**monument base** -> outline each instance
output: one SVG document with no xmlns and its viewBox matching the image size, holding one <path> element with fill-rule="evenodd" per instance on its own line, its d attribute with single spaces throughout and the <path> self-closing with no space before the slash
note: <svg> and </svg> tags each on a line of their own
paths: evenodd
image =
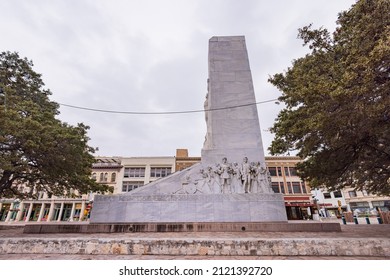
<svg viewBox="0 0 390 280">
<path fill-rule="evenodd" d="M 31 234 L 79 233 L 112 233 L 155 232 L 341 232 L 341 228 L 340 223 L 326 223 L 304 222 L 296 222 L 292 223 L 284 222 L 279 222 L 251 223 L 239 222 L 237 223 L 137 223 L 115 224 L 65 224 L 29 224 L 24 226 L 24 233 Z"/>
<path fill-rule="evenodd" d="M 282 194 L 250 193 L 234 194 L 202 194 L 198 195 L 194 194 L 177 194 L 165 195 L 161 194 L 149 195 L 131 195 L 99 196 L 95 197 L 91 218 L 91 224 L 102 223 L 162 223 L 231 222 L 287 222 L 283 196 Z"/>
</svg>

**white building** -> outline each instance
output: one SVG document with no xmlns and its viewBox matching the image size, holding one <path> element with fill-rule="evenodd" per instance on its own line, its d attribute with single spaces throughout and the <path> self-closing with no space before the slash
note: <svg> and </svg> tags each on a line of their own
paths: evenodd
<svg viewBox="0 0 390 280">
<path fill-rule="evenodd" d="M 330 192 L 325 189 L 316 188 L 311 190 L 313 200 L 319 210 L 320 217 L 336 217 L 341 215 L 341 211 L 349 211 L 346 200 L 342 191 L 334 191 Z"/>
<path fill-rule="evenodd" d="M 378 208 L 382 211 L 390 211 L 390 196 L 380 196 L 371 194 L 364 191 L 356 191 L 351 188 L 344 190 L 344 195 L 350 211 L 354 212 L 356 214 L 360 214 L 365 215 L 367 214 L 376 215 Z"/>
<path fill-rule="evenodd" d="M 97 157 L 97 162 L 93 164 L 91 176 L 99 183 L 105 184 L 114 188 L 113 194 L 128 192 L 163 177 L 175 172 L 175 157 Z M 93 193 L 81 195 L 73 194 L 74 198 L 50 197 L 44 193 L 38 194 L 38 199 L 25 200 L 21 201 L 17 199 L 0 199 L 0 222 L 9 222 L 13 221 L 22 222 L 45 221 L 49 222 L 72 221 L 83 221 L 88 219 L 93 202 L 94 195 Z"/>
</svg>

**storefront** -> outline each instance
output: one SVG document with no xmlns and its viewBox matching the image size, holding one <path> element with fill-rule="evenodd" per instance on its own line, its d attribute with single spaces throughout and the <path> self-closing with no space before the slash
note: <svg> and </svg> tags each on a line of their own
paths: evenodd
<svg viewBox="0 0 390 280">
<path fill-rule="evenodd" d="M 342 213 L 340 212 L 346 212 L 347 210 L 347 206 L 339 206 L 341 207 L 331 204 L 333 203 L 319 203 L 318 205 L 320 218 L 321 217 L 328 218 L 336 217 L 340 218 Z"/>
<path fill-rule="evenodd" d="M 311 201 L 309 196 L 286 196 L 284 197 L 286 210 L 288 220 L 303 220 L 311 218 L 312 214 L 313 214 L 314 206 L 312 202 Z"/>
</svg>

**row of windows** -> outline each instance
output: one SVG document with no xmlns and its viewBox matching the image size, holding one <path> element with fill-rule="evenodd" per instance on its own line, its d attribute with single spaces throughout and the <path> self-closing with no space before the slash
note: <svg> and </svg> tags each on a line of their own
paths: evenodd
<svg viewBox="0 0 390 280">
<path fill-rule="evenodd" d="M 287 182 L 287 189 L 289 194 L 302 194 L 302 193 L 306 194 L 307 192 L 306 187 L 304 182 Z M 272 182 L 272 188 L 275 193 L 280 193 L 287 194 L 284 182 Z"/>
<path fill-rule="evenodd" d="M 137 168 L 133 167 L 131 168 L 125 168 L 124 173 L 124 177 L 127 178 L 141 177 L 145 177 L 145 169 L 146 168 L 142 167 Z"/>
<path fill-rule="evenodd" d="M 349 197 L 354 198 L 352 197 L 357 197 L 357 192 L 354 190 L 350 191 L 348 191 L 348 193 Z M 363 196 L 368 196 L 370 195 L 367 191 L 363 190 L 362 191 Z"/>
<path fill-rule="evenodd" d="M 171 168 L 169 167 L 152 167 L 151 170 L 150 176 L 155 178 L 159 178 L 167 176 L 171 174 Z"/>
<path fill-rule="evenodd" d="M 283 167 L 285 176 L 289 177 L 292 176 L 298 176 L 297 173 L 296 168 L 294 167 Z M 282 167 L 269 167 L 268 169 L 270 173 L 271 176 L 277 176 L 282 177 Z"/>
<path fill-rule="evenodd" d="M 99 182 L 108 182 L 109 177 L 109 173 L 105 172 L 106 173 L 100 173 L 99 178 Z M 116 173 L 111 173 L 110 180 L 110 182 L 115 182 L 116 180 Z M 97 173 L 92 173 L 92 179 L 96 181 L 97 181 Z"/>
<path fill-rule="evenodd" d="M 145 177 L 145 167 L 131 167 L 129 168 L 125 168 L 124 173 L 124 178 L 141 178 Z M 150 177 L 157 178 L 165 177 L 166 176 L 170 175 L 172 171 L 170 167 L 152 167 L 150 173 Z"/>
<path fill-rule="evenodd" d="M 342 195 L 341 191 L 335 191 L 333 192 L 334 198 L 341 198 L 342 196 Z M 327 199 L 328 199 L 332 198 L 331 193 L 323 193 L 324 198 Z"/>
<path fill-rule="evenodd" d="M 139 182 L 141 181 L 135 182 L 125 182 L 127 181 L 123 182 L 122 187 L 122 192 L 129 192 L 138 188 L 144 185 L 144 182 Z"/>
</svg>

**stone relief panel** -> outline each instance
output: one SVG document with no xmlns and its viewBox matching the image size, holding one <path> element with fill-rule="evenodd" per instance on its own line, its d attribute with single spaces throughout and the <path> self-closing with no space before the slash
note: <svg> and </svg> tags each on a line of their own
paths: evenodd
<svg viewBox="0 0 390 280">
<path fill-rule="evenodd" d="M 187 174 L 181 181 L 181 187 L 172 193 L 175 194 L 222 194 L 245 193 L 273 193 L 271 186 L 271 177 L 264 162 L 249 162 L 248 158 L 244 156 L 242 163 L 238 163 L 236 162 L 230 163 L 225 156 L 220 163 L 217 163 L 212 166 L 204 166 L 199 170 L 191 174 Z"/>
</svg>

